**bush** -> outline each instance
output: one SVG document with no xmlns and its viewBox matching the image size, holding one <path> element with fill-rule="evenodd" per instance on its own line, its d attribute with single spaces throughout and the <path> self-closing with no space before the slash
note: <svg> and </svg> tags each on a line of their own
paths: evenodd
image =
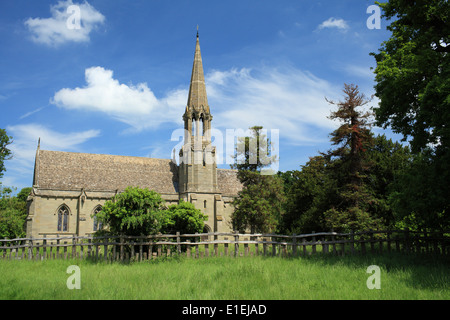
<svg viewBox="0 0 450 320">
<path fill-rule="evenodd" d="M 100 212 L 96 214 L 97 221 L 108 227 L 108 233 L 115 235 L 121 234 L 135 236 L 157 234 L 162 228 L 167 226 L 170 222 L 165 211 L 165 202 L 157 192 L 146 188 L 132 187 L 127 187 L 124 192 L 117 195 L 111 200 L 107 201 Z M 98 234 L 105 233 L 105 231 L 97 233 Z"/>
<path fill-rule="evenodd" d="M 201 210 L 195 208 L 195 206 L 191 203 L 180 200 L 180 203 L 176 205 L 171 205 L 166 212 L 170 222 L 167 224 L 165 229 L 166 233 L 171 233 L 180 232 L 180 234 L 200 233 L 203 232 L 204 225 L 204 221 L 207 221 L 207 216 L 203 214 Z"/>
</svg>

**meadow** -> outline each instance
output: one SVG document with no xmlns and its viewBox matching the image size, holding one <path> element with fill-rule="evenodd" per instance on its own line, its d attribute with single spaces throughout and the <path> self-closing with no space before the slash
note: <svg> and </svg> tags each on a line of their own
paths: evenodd
<svg viewBox="0 0 450 320">
<path fill-rule="evenodd" d="M 189 259 L 185 257 L 170 257 L 151 261 L 126 263 L 83 260 L 52 260 L 40 261 L 0 260 L 0 299 L 5 300 L 43 300 L 102 299 L 126 300 L 133 299 L 166 300 L 298 300 L 309 299 L 370 300 L 374 299 L 395 300 L 450 299 L 450 288 L 449 261 L 447 257 L 438 256 L 391 253 L 339 256 L 318 254 L 293 258 L 273 257 L 212 257 L 200 259 Z M 366 269 L 372 264 L 380 267 L 380 289 L 368 289 L 366 283 L 369 276 Z M 69 290 L 66 283 L 70 275 L 66 271 L 71 264 L 79 267 L 81 288 Z"/>
</svg>

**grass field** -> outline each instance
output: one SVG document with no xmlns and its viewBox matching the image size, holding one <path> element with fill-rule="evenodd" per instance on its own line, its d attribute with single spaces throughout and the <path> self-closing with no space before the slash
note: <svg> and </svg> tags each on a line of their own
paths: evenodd
<svg viewBox="0 0 450 320">
<path fill-rule="evenodd" d="M 219 257 L 199 259 L 173 258 L 156 261 L 124 264 L 116 263 L 95 262 L 84 260 L 12 261 L 0 260 L 0 299 L 156 299 L 160 300 L 169 299 L 185 300 L 224 299 L 232 300 L 263 299 L 267 300 L 292 299 L 450 299 L 450 289 L 449 260 L 440 257 L 391 254 L 337 257 L 318 255 L 298 258 L 262 257 Z M 66 283 L 70 275 L 66 271 L 69 265 L 77 265 L 80 269 L 81 289 L 68 290 Z M 370 274 L 366 272 L 369 265 L 376 265 L 380 267 L 381 289 L 368 289 L 366 283 Z"/>
</svg>

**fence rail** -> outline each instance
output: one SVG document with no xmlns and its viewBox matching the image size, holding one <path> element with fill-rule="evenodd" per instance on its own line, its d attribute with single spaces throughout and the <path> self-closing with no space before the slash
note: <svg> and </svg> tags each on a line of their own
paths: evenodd
<svg viewBox="0 0 450 320">
<path fill-rule="evenodd" d="M 39 238 L 24 238 L 0 240 L 0 259 L 36 260 L 57 259 L 81 259 L 86 258 L 109 261 L 138 261 L 155 259 L 175 255 L 184 255 L 189 258 L 197 258 L 213 256 L 251 256 L 255 255 L 272 256 L 295 256 L 315 254 L 319 252 L 325 254 L 363 254 L 370 252 L 396 251 L 410 253 L 428 253 L 444 255 L 448 255 L 450 251 L 450 232 L 441 232 L 398 230 L 373 231 L 344 233 L 328 232 L 294 235 L 222 233 L 214 233 L 136 236 L 107 236 L 99 237 L 89 236 L 79 237 L 74 235 L 66 237 L 51 235 L 43 235 Z"/>
</svg>

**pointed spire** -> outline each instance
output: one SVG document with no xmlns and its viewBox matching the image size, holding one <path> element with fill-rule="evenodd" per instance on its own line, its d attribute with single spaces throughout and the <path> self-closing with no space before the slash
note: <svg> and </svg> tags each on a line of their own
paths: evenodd
<svg viewBox="0 0 450 320">
<path fill-rule="evenodd" d="M 195 52 L 193 65 L 190 85 L 189 94 L 187 105 L 187 111 L 200 111 L 202 110 L 209 114 L 209 107 L 207 99 L 206 88 L 203 69 L 202 60 L 199 41 L 198 30 L 198 25 L 197 27 L 197 35 Z"/>
</svg>

